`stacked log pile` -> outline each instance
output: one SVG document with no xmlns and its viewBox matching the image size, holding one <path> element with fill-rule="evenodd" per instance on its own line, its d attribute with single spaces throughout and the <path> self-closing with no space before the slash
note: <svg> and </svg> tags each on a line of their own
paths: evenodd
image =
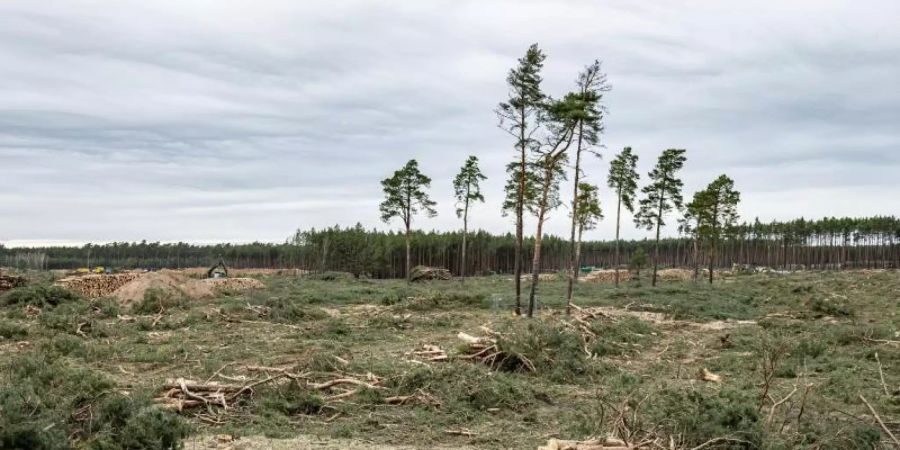
<svg viewBox="0 0 900 450">
<path fill-rule="evenodd" d="M 89 298 L 95 298 L 108 296 L 124 285 L 142 276 L 143 272 L 127 272 L 116 274 L 92 274 L 80 276 L 74 276 L 68 277 L 58 280 L 55 284 L 80 294 Z"/>
<path fill-rule="evenodd" d="M 24 277 L 16 276 L 10 276 L 0 275 L 0 292 L 1 292 L 23 286 L 25 285 L 27 281 Z"/>
<path fill-rule="evenodd" d="M 607 283 L 611 284 L 615 283 L 615 270 L 603 269 L 601 270 L 595 270 L 581 277 L 580 280 L 584 282 Z M 627 282 L 632 280 L 634 276 L 632 272 L 625 270 L 619 270 L 619 282 Z"/>
</svg>

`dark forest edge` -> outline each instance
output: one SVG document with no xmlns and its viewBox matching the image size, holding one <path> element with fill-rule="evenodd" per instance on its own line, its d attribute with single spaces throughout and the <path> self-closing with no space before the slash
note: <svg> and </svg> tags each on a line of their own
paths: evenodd
<svg viewBox="0 0 900 450">
<path fill-rule="evenodd" d="M 199 245 L 186 243 L 122 242 L 77 246 L 0 248 L 0 265 L 25 269 L 71 269 L 100 266 L 118 269 L 145 268 L 151 269 L 207 266 L 222 258 L 230 266 L 238 268 L 295 268 L 313 271 L 337 271 L 375 278 L 402 278 L 405 274 L 405 234 L 391 231 L 368 230 L 358 224 L 352 227 L 299 230 L 283 243 L 264 243 Z M 865 218 L 842 218 L 744 223 L 729 229 L 720 245 L 715 263 L 716 267 L 729 268 L 736 264 L 768 267 L 780 270 L 862 268 L 900 268 L 900 220 L 892 215 Z M 465 273 L 476 275 L 513 272 L 515 244 L 514 234 L 496 235 L 480 230 L 468 234 Z M 412 231 L 411 236 L 412 264 L 449 268 L 454 274 L 460 269 L 462 232 Z M 690 236 L 662 239 L 660 246 L 660 266 L 691 267 L 699 261 L 705 264 L 703 246 L 696 247 Z M 544 271 L 563 271 L 567 266 L 570 249 L 569 240 L 550 235 L 543 238 L 541 260 Z M 615 241 L 587 241 L 582 244 L 581 261 L 582 266 L 613 267 Z M 624 267 L 638 248 L 648 253 L 653 243 L 647 239 L 622 241 L 620 247 Z M 523 260 L 525 272 L 531 269 L 531 245 L 527 245 Z"/>
</svg>

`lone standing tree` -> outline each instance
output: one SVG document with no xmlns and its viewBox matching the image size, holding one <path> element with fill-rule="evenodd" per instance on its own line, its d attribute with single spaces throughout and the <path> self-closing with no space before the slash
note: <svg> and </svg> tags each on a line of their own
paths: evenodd
<svg viewBox="0 0 900 450">
<path fill-rule="evenodd" d="M 393 218 L 398 217 L 403 221 L 405 228 L 406 257 L 405 264 L 406 277 L 409 281 L 411 266 L 410 235 L 413 216 L 422 210 L 430 217 L 437 216 L 434 207 L 436 203 L 430 199 L 424 189 L 430 187 L 431 179 L 420 172 L 416 160 L 412 159 L 402 168 L 394 173 L 392 177 L 382 180 L 382 184 L 386 199 L 380 204 L 381 219 L 387 223 Z"/>
<path fill-rule="evenodd" d="M 631 147 L 625 147 L 615 158 L 610 164 L 610 169 L 608 177 L 608 186 L 616 192 L 617 196 L 616 226 L 614 264 L 615 266 L 615 285 L 619 286 L 620 246 L 620 232 L 621 210 L 623 205 L 629 212 L 634 213 L 634 201 L 637 184 L 639 177 L 636 167 L 638 156 L 632 153 Z"/>
<path fill-rule="evenodd" d="M 570 251 L 568 269 L 567 302 L 567 315 L 569 311 L 578 269 L 576 235 L 578 226 L 579 204 L 582 171 L 582 153 L 586 151 L 598 157 L 601 155 L 593 149 L 599 142 L 599 137 L 603 130 L 603 117 L 604 109 L 601 103 L 603 93 L 610 90 L 606 75 L 601 70 L 601 63 L 596 60 L 579 74 L 576 82 L 578 90 L 570 95 L 578 108 L 574 110 L 573 119 L 577 121 L 575 132 L 577 136 L 575 148 L 575 158 L 573 188 L 570 239 Z"/>
<path fill-rule="evenodd" d="M 516 300 L 515 313 L 521 315 L 521 284 L 524 223 L 524 211 L 529 200 L 529 193 L 533 199 L 534 189 L 533 178 L 529 176 L 531 168 L 527 158 L 528 150 L 537 143 L 532 137 L 539 126 L 540 115 L 544 107 L 545 97 L 541 89 L 542 78 L 540 74 L 545 56 L 536 44 L 531 44 L 524 57 L 519 59 L 517 67 L 511 69 L 507 77 L 509 92 L 508 100 L 500 103 L 496 111 L 500 121 L 499 126 L 514 138 L 518 158 L 507 167 L 510 179 L 506 186 L 515 186 L 515 195 L 511 205 L 506 201 L 503 208 L 515 210 L 516 232 L 514 263 Z"/>
<path fill-rule="evenodd" d="M 740 193 L 734 189 L 734 180 L 723 174 L 708 185 L 706 189 L 697 193 L 692 204 L 695 209 L 697 224 L 697 230 L 699 237 L 708 243 L 709 253 L 708 257 L 709 283 L 713 284 L 714 274 L 714 265 L 717 254 L 717 247 L 722 236 L 734 227 L 738 219 L 737 206 L 740 201 Z"/>
<path fill-rule="evenodd" d="M 603 217 L 599 199 L 597 186 L 587 183 L 581 182 L 578 191 L 578 196 L 575 200 L 576 207 L 573 208 L 572 215 L 577 227 L 577 233 L 574 242 L 573 257 L 572 257 L 574 268 L 568 293 L 566 309 L 566 314 L 570 315 L 573 294 L 571 285 L 577 282 L 581 251 L 581 247 L 583 232 L 595 228 L 598 221 L 602 220 Z"/>
<path fill-rule="evenodd" d="M 573 142 L 578 114 L 583 111 L 584 103 L 577 99 L 575 95 L 570 93 L 561 100 L 554 101 L 546 107 L 544 123 L 548 131 L 547 141 L 533 149 L 534 156 L 538 170 L 538 189 L 535 207 L 537 224 L 534 240 L 531 283 L 527 316 L 533 317 L 541 267 L 541 256 L 543 233 L 543 226 L 547 218 L 547 212 L 560 206 L 559 193 L 559 181 L 565 178 L 565 164 L 567 160 L 567 151 Z"/>
<path fill-rule="evenodd" d="M 463 220 L 462 248 L 461 251 L 460 274 L 461 278 L 464 282 L 465 277 L 468 221 L 468 213 L 471 202 L 484 202 L 484 198 L 480 190 L 480 181 L 487 179 L 482 173 L 478 165 L 478 158 L 475 156 L 469 156 L 462 168 L 453 181 L 454 190 L 457 201 L 456 215 Z"/>
<path fill-rule="evenodd" d="M 651 230 L 655 228 L 655 238 L 653 264 L 652 286 L 656 286 L 659 261 L 659 244 L 661 227 L 665 225 L 664 216 L 674 209 L 681 209 L 683 202 L 681 191 L 683 182 L 675 176 L 686 160 L 684 149 L 667 149 L 661 154 L 655 167 L 648 175 L 651 183 L 643 188 L 642 193 L 646 196 L 639 201 L 640 207 L 635 217 L 635 225 Z"/>
</svg>

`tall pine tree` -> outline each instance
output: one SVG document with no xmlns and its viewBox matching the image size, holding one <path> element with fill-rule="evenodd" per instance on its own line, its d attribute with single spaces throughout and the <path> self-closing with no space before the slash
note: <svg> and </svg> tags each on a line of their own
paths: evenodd
<svg viewBox="0 0 900 450">
<path fill-rule="evenodd" d="M 734 180 L 723 174 L 717 178 L 702 191 L 698 192 L 692 206 L 696 208 L 697 224 L 697 230 L 700 238 L 706 242 L 709 251 L 708 258 L 709 284 L 713 284 L 714 274 L 714 267 L 717 254 L 718 245 L 723 236 L 730 231 L 736 224 L 738 219 L 737 206 L 740 201 L 740 193 L 734 189 Z"/>
<path fill-rule="evenodd" d="M 463 220 L 462 245 L 461 250 L 460 277 L 464 281 L 465 277 L 468 225 L 468 213 L 471 202 L 484 202 L 484 198 L 480 190 L 480 182 L 487 178 L 482 173 L 478 165 L 478 158 L 470 155 L 460 170 L 453 182 L 455 196 L 457 201 L 456 215 Z"/>
<path fill-rule="evenodd" d="M 629 212 L 634 213 L 634 202 L 639 176 L 636 167 L 638 156 L 632 153 L 631 147 L 625 147 L 615 158 L 610 164 L 610 169 L 608 177 L 608 186 L 616 192 L 617 200 L 615 246 L 614 264 L 615 270 L 615 285 L 619 286 L 620 246 L 620 234 L 621 210 L 623 205 Z"/>
<path fill-rule="evenodd" d="M 515 187 L 515 195 L 513 204 L 516 226 L 516 240 L 514 253 L 515 291 L 515 314 L 521 314 L 521 283 L 524 230 L 524 216 L 529 190 L 533 191 L 533 184 L 529 186 L 529 181 L 534 181 L 529 175 L 528 151 L 538 143 L 532 138 L 539 125 L 540 116 L 544 107 L 545 97 L 541 89 L 542 78 L 540 74 L 545 56 L 536 43 L 532 44 L 523 57 L 518 60 L 518 65 L 509 72 L 507 79 L 509 98 L 499 104 L 496 112 L 500 120 L 500 126 L 515 139 L 516 159 L 507 169 L 511 178 L 509 184 Z"/>
<path fill-rule="evenodd" d="M 404 224 L 406 252 L 405 269 L 407 281 L 409 280 L 411 269 L 410 235 L 413 216 L 420 211 L 426 213 L 429 217 L 433 217 L 437 214 L 434 208 L 436 203 L 430 199 L 425 189 L 430 187 L 431 179 L 420 172 L 416 159 L 411 159 L 404 167 L 397 171 L 389 178 L 385 179 L 381 182 L 386 199 L 380 205 L 381 219 L 387 223 L 393 218 L 400 218 Z"/>
<path fill-rule="evenodd" d="M 575 128 L 576 135 L 573 192 L 571 207 L 570 253 L 568 267 L 567 304 L 566 313 L 569 314 L 578 267 L 576 234 L 578 226 L 579 208 L 578 200 L 580 196 L 579 190 L 582 185 L 581 179 L 583 175 L 582 164 L 582 154 L 587 151 L 599 157 L 601 155 L 593 149 L 599 142 L 599 136 L 603 130 L 603 115 L 604 109 L 601 103 L 603 93 L 610 90 L 606 75 L 601 70 L 601 63 L 596 60 L 580 73 L 576 81 L 578 91 L 572 94 L 572 100 L 577 107 L 572 111 L 573 119 L 577 121 Z"/>
<path fill-rule="evenodd" d="M 655 167 L 649 174 L 650 184 L 641 189 L 644 196 L 639 202 L 640 206 L 639 210 L 635 216 L 635 222 L 638 226 L 651 230 L 655 229 L 655 238 L 653 264 L 652 286 L 656 286 L 659 261 L 659 244 L 661 227 L 665 225 L 665 216 L 674 209 L 681 209 L 683 202 L 681 190 L 683 183 L 676 175 L 686 160 L 684 149 L 667 149 L 660 156 Z"/>
</svg>

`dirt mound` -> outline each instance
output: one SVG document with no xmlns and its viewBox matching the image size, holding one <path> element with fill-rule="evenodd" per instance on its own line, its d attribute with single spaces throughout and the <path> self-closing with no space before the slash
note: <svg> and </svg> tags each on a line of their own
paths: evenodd
<svg viewBox="0 0 900 450">
<path fill-rule="evenodd" d="M 112 294 L 122 303 L 129 303 L 143 299 L 144 295 L 148 290 L 155 289 L 169 293 L 182 294 L 187 297 L 196 299 L 210 297 L 215 293 L 211 286 L 190 278 L 183 273 L 169 270 L 146 273 L 115 290 Z"/>
<path fill-rule="evenodd" d="M 282 269 L 260 268 L 249 268 L 243 269 L 229 268 L 228 275 L 232 277 L 263 276 L 279 275 L 292 276 L 297 276 L 309 274 L 309 270 L 297 269 Z M 207 267 L 194 267 L 190 268 L 181 269 L 182 272 L 194 277 L 205 277 L 209 268 Z"/>
<path fill-rule="evenodd" d="M 245 278 L 195 279 L 180 271 L 162 270 L 160 271 L 147 273 L 120 287 L 112 293 L 119 301 L 126 304 L 143 299 L 146 292 L 151 289 L 156 289 L 168 293 L 179 294 L 191 299 L 200 299 L 212 297 L 220 290 L 235 290 L 258 289 L 266 287 L 257 279 Z"/>
</svg>

